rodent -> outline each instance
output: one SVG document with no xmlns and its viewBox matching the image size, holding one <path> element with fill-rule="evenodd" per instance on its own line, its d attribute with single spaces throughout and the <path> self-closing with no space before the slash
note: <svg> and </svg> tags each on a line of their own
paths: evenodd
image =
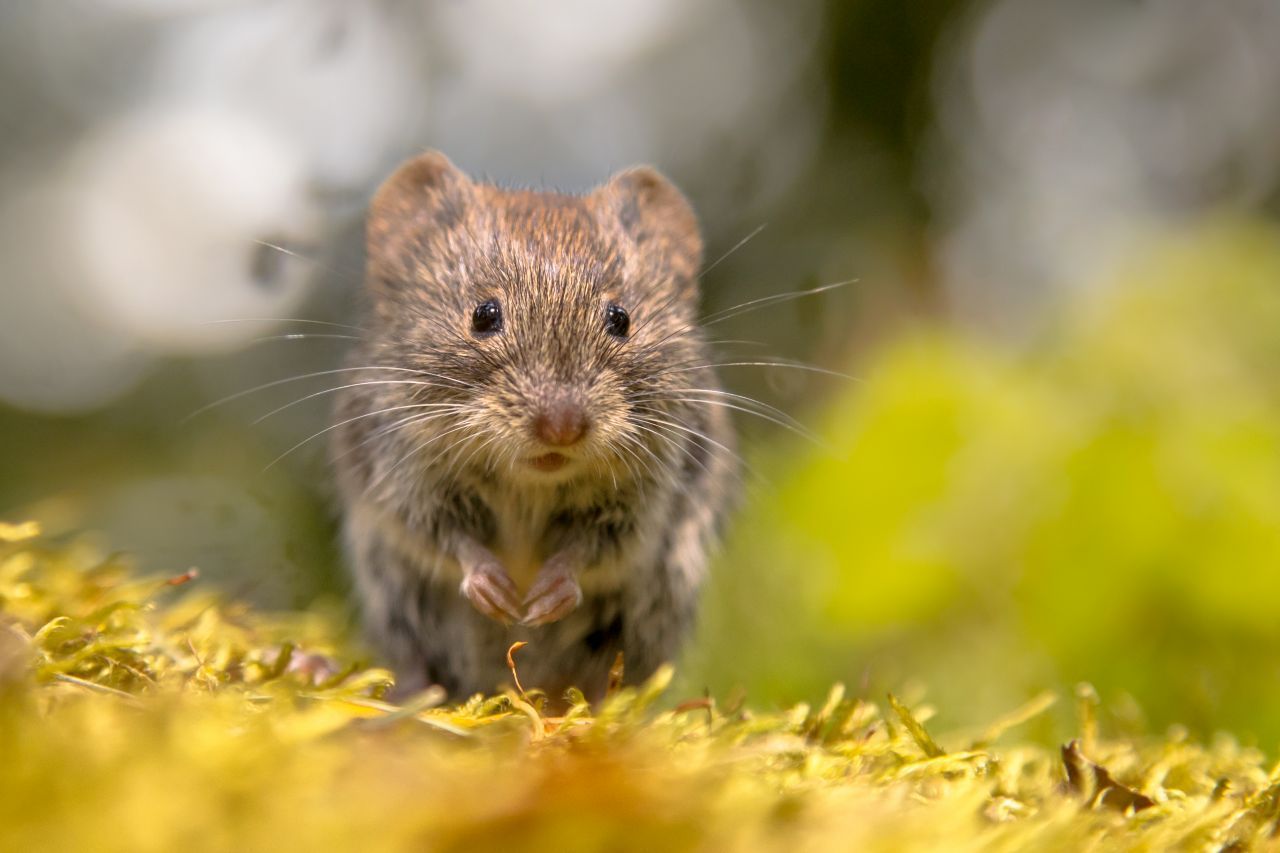
<svg viewBox="0 0 1280 853">
<path fill-rule="evenodd" d="M 694 211 L 679 190 L 651 166 L 626 169 L 584 195 L 502 188 L 472 180 L 439 152 L 426 152 L 402 164 L 372 196 L 366 224 L 366 318 L 348 363 L 352 378 L 337 396 L 331 451 L 343 512 L 343 533 L 368 632 L 392 663 L 402 690 L 438 684 L 456 699 L 509 684 L 505 653 L 516 640 L 531 644 L 519 660 L 520 681 L 556 697 L 574 685 L 594 700 L 605 693 L 611 666 L 621 651 L 627 683 L 639 682 L 676 656 L 693 623 L 710 553 L 718 540 L 736 479 L 734 440 L 705 337 L 697 322 L 702 241 Z"/>
</svg>

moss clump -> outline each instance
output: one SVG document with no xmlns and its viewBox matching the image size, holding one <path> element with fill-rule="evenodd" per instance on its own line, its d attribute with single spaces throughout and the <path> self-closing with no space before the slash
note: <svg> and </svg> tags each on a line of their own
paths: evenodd
<svg viewBox="0 0 1280 853">
<path fill-rule="evenodd" d="M 307 616 L 273 617 L 218 602 L 182 577 L 138 580 L 119 559 L 100 559 L 82 546 L 47 542 L 32 525 L 0 529 L 0 849 L 137 850 L 486 850 L 737 850 L 1140 847 L 1145 849 L 1262 844 L 1277 831 L 1280 774 L 1264 769 L 1261 755 L 1224 738 L 1203 746 L 1175 733 L 1164 738 L 1107 740 L 1096 735 L 1091 694 L 1081 694 L 1081 741 L 1061 752 L 1034 745 L 996 745 L 1001 737 L 1051 703 L 1042 696 L 973 737 L 935 737 L 927 731 L 928 709 L 848 697 L 838 685 L 823 705 L 762 714 L 702 698 L 658 710 L 669 670 L 638 690 L 618 690 L 596 711 L 577 703 L 565 716 L 548 716 L 539 693 L 514 691 L 445 708 L 430 691 L 397 707 L 381 699 L 390 679 L 385 671 L 333 664 L 345 656 L 321 621 Z"/>
</svg>

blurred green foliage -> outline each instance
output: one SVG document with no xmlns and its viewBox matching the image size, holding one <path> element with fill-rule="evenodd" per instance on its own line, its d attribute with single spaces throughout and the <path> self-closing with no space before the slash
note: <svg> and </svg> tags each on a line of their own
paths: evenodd
<svg viewBox="0 0 1280 853">
<path fill-rule="evenodd" d="M 835 677 L 876 690 L 917 678 L 959 722 L 971 722 L 1039 688 L 1088 680 L 1113 699 L 1129 694 L 1152 721 L 1247 732 L 1272 751 L 1280 740 L 1280 570 L 1280 241 L 1273 230 L 1238 223 L 1213 225 L 1146 248 L 1121 274 L 1084 292 L 1026 349 L 995 350 L 958 334 L 920 336 L 889 348 L 825 417 L 823 447 L 756 458 L 755 473 L 772 484 L 758 489 L 718 569 L 690 679 L 722 691 L 741 684 L 752 695 L 785 700 L 813 696 Z"/>
</svg>

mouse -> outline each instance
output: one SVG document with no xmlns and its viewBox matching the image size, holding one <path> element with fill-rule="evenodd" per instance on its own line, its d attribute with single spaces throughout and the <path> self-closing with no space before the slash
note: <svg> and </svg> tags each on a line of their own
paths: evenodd
<svg viewBox="0 0 1280 853">
<path fill-rule="evenodd" d="M 473 179 L 438 151 L 426 151 L 401 164 L 373 194 L 366 216 L 363 321 L 344 368 L 350 377 L 335 395 L 330 456 L 338 486 L 342 534 L 367 634 L 396 673 L 398 693 L 439 685 L 454 699 L 510 686 L 507 650 L 521 641 L 519 680 L 556 698 L 573 686 L 594 702 L 604 696 L 620 656 L 623 684 L 640 683 L 677 656 L 692 630 L 710 559 L 722 535 L 738 474 L 734 435 L 706 336 L 698 321 L 703 240 L 691 203 L 670 180 L 649 165 L 624 169 L 584 194 L 504 187 Z"/>
</svg>

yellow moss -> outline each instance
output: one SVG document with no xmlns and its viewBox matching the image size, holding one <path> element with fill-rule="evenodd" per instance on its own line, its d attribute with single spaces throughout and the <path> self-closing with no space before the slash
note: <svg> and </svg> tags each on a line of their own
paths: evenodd
<svg viewBox="0 0 1280 853">
<path fill-rule="evenodd" d="M 547 715 L 538 692 L 478 698 L 447 708 L 432 691 L 398 707 L 381 699 L 390 677 L 382 670 L 350 667 L 327 625 L 299 613 L 281 620 L 218 601 L 189 578 L 135 578 L 118 559 L 102 560 L 77 545 L 45 542 L 34 529 L 8 525 L 0 533 L 0 849 L 131 850 L 642 850 L 1015 849 L 1144 848 L 1263 843 L 1276 830 L 1280 782 L 1263 768 L 1261 755 L 1224 738 L 1203 746 L 1176 732 L 1162 739 L 1098 740 L 1090 716 L 1072 790 L 1061 754 L 1035 745 L 994 746 L 992 742 L 1050 705 L 1044 695 L 995 722 L 976 740 L 932 735 L 924 726 L 927 715 L 891 699 L 889 709 L 834 689 L 821 708 L 759 714 L 698 699 L 657 711 L 669 670 L 641 689 L 620 691 L 594 712 L 581 704 L 561 718 Z"/>
</svg>

